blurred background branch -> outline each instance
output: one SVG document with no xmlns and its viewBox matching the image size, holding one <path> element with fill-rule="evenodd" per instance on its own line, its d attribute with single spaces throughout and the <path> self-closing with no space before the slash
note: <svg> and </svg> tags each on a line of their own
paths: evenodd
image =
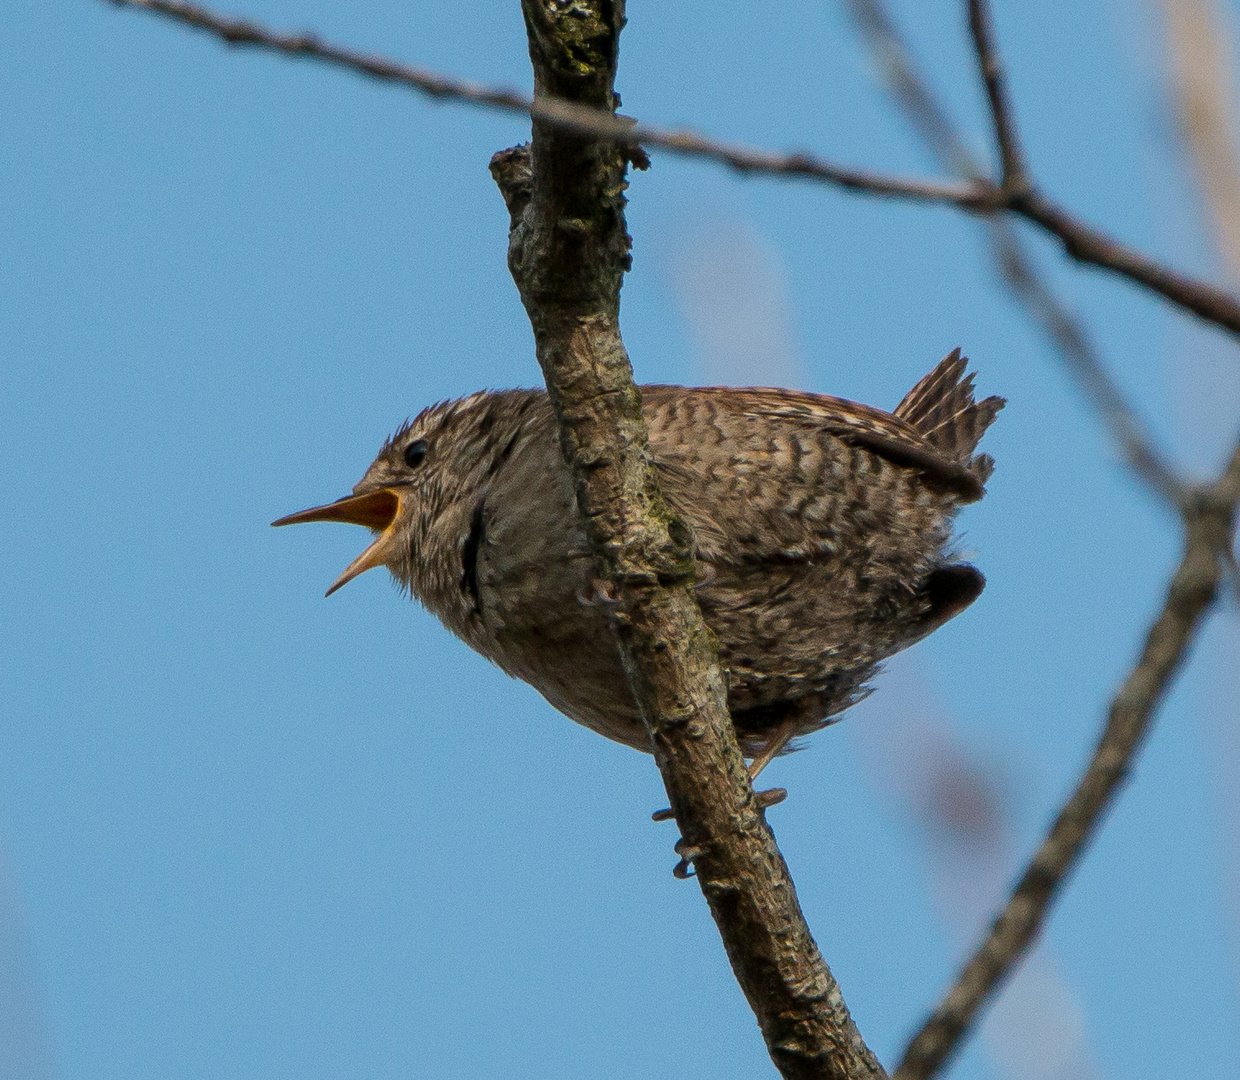
<svg viewBox="0 0 1240 1080">
<path fill-rule="evenodd" d="M 990 253 L 1001 280 L 1050 342 L 1054 352 L 1094 408 L 1136 478 L 1174 509 L 1183 499 L 1184 485 L 1150 430 L 1131 407 L 1101 357 L 1084 322 L 1051 288 L 1029 249 L 1011 221 L 995 212 L 983 218 Z M 910 49 L 881 0 L 842 0 L 872 57 L 889 96 L 940 167 L 972 182 L 984 181 L 987 169 L 975 157 L 947 110 L 936 99 L 927 77 L 919 70 Z M 1012 162 L 1021 160 L 1009 113 L 993 103 L 1005 97 L 993 49 L 988 46 L 980 64 L 988 74 L 995 129 Z M 975 25 L 989 18 L 981 5 L 970 3 Z M 1025 186 L 1024 166 L 1009 164 Z"/>
<path fill-rule="evenodd" d="M 1172 117 L 1173 149 L 1185 167 L 1207 250 L 1233 285 L 1240 280 L 1240 153 L 1238 147 L 1235 13 L 1214 0 L 1155 0 L 1163 35 L 1158 52 L 1166 107 Z M 1240 742 L 1234 688 L 1237 657 L 1236 614 L 1240 607 L 1240 571 L 1232 547 L 1221 553 L 1233 603 L 1224 627 L 1203 642 L 1202 654 L 1209 691 L 1202 693 L 1212 770 L 1215 808 L 1220 817 L 1220 838 L 1233 971 L 1240 974 L 1240 792 L 1235 781 L 1240 769 Z M 1186 335 L 1169 348 L 1177 392 L 1190 423 L 1189 450 L 1211 457 L 1217 450 L 1202 445 L 1200 418 L 1220 412 L 1234 428 L 1238 401 L 1225 376 L 1232 358 L 1214 356 L 1207 344 Z M 1215 436 L 1206 427 L 1205 442 Z"/>
<path fill-rule="evenodd" d="M 1037 939 L 1052 903 L 1080 859 L 1129 770 L 1171 681 L 1186 659 L 1203 620 L 1214 601 L 1220 573 L 1219 552 L 1234 534 L 1237 498 L 1240 494 L 1240 447 L 1226 472 L 1215 485 L 1201 490 L 1197 508 L 1187 516 L 1185 554 L 1167 590 L 1164 606 L 1147 634 L 1141 656 L 1112 703 L 1101 739 L 1077 786 L 1019 880 L 1008 901 L 938 1007 L 913 1037 L 894 1076 L 901 1080 L 924 1080 L 941 1070 L 977 1018 L 978 1013 Z"/>
<path fill-rule="evenodd" d="M 1166 26 L 1168 88 L 1186 153 L 1202 195 L 1217 246 L 1232 279 L 1240 281 L 1240 155 L 1237 150 L 1234 68 L 1230 37 L 1214 0 L 1157 0 Z"/>
<path fill-rule="evenodd" d="M 986 223 L 991 251 L 1003 280 L 1046 334 L 1104 421 L 1134 474 L 1184 517 L 1185 553 L 1141 657 L 1112 704 L 1104 732 L 1084 774 L 990 930 L 939 1006 L 910 1042 L 895 1075 L 903 1080 L 924 1080 L 942 1068 L 984 1004 L 1035 940 L 1055 896 L 1081 855 L 1141 745 L 1154 711 L 1190 648 L 1200 624 L 1214 600 L 1220 572 L 1232 581 L 1235 498 L 1232 493 L 1240 458 L 1239 448 L 1224 474 L 1211 486 L 1189 489 L 1133 411 L 1092 346 L 1083 324 L 1056 298 L 1010 223 L 994 216 Z M 1177 70 L 1188 68 L 1178 79 L 1184 122 L 1218 223 L 1240 222 L 1240 188 L 1222 90 L 1228 84 L 1220 57 L 1194 55 L 1217 37 L 1205 12 L 1175 15 Z M 881 0 L 844 0 L 876 61 L 892 98 L 943 166 L 973 180 L 984 173 L 944 108 L 937 101 Z M 999 187 L 1017 192 L 1032 191 L 1008 100 L 988 5 L 984 0 L 968 0 L 969 22 L 980 76 L 985 84 L 1002 176 Z"/>
</svg>

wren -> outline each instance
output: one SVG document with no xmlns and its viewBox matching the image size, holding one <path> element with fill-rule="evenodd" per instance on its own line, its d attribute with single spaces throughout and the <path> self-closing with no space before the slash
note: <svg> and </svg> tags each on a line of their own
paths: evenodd
<svg viewBox="0 0 1240 1080">
<path fill-rule="evenodd" d="M 754 775 L 792 739 L 826 726 L 863 695 L 880 662 L 929 634 L 974 601 L 985 586 L 981 572 L 952 556 L 952 523 L 959 506 L 981 499 L 994 462 L 974 449 L 1004 403 L 998 396 L 975 402 L 967 362 L 956 349 L 910 391 L 892 413 L 829 396 L 772 388 L 644 386 L 641 391 L 652 456 L 664 498 L 691 531 L 697 570 L 696 598 L 718 642 L 733 723 Z M 338 521 L 368 526 L 378 536 L 328 590 L 329 594 L 371 567 L 386 566 L 397 581 L 471 647 L 538 690 L 558 711 L 613 740 L 650 752 L 648 733 L 627 681 L 547 395 L 538 389 L 483 392 L 428 408 L 390 437 L 349 497 L 274 522 Z"/>
</svg>

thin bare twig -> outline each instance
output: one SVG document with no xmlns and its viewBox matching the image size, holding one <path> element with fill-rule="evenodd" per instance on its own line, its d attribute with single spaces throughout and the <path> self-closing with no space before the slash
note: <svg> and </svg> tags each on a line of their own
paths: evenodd
<svg viewBox="0 0 1240 1080">
<path fill-rule="evenodd" d="M 1230 591 L 1232 603 L 1240 607 L 1240 565 L 1233 550 L 1229 549 L 1220 553 L 1224 574 Z"/>
<path fill-rule="evenodd" d="M 1002 187 L 986 180 L 963 184 L 896 177 L 840 166 L 808 153 L 781 153 L 724 143 L 690 131 L 665 130 L 569 102 L 538 97 L 532 101 L 515 92 L 442 76 L 415 67 L 325 44 L 312 34 L 280 34 L 246 20 L 231 19 L 184 0 L 109 0 L 117 6 L 143 9 L 209 32 L 228 44 L 264 48 L 293 56 L 313 58 L 413 89 L 441 100 L 454 100 L 526 115 L 588 135 L 631 143 L 724 164 L 742 173 L 804 179 L 836 186 L 854 192 L 950 206 L 975 214 L 1009 211 L 1025 218 L 1058 237 L 1070 258 L 1132 280 L 1204 320 L 1240 337 L 1240 298 L 1217 286 L 1173 270 L 1085 224 L 1037 192 Z"/>
<path fill-rule="evenodd" d="M 178 0 L 109 0 L 117 7 L 139 8 L 174 20 L 211 34 L 230 46 L 249 46 L 321 61 L 381 80 L 395 82 L 434 98 L 459 101 L 528 115 L 530 102 L 516 91 L 488 86 L 439 74 L 422 68 L 381 57 L 343 48 L 323 41 L 314 33 L 283 33 L 270 30 L 253 21 L 226 16 L 199 5 Z"/>
<path fill-rule="evenodd" d="M 1122 456 L 1137 477 L 1163 501 L 1178 509 L 1185 495 L 1186 486 L 1119 389 L 1080 319 L 1058 298 L 1038 271 L 1031 253 L 1010 222 L 993 212 L 984 219 L 991 251 L 1005 283 L 1053 343 L 1061 359 L 1099 415 Z M 913 61 L 910 49 L 879 0 L 844 0 L 849 11 L 878 64 L 893 99 L 942 167 L 973 182 L 984 181 L 984 171 Z M 995 116 L 995 131 L 1004 130 L 1010 144 L 1009 155 L 1018 163 L 1022 155 L 1015 143 L 1014 130 L 1005 111 Z M 987 46 L 989 82 L 1002 82 L 992 46 Z M 977 33 L 988 34 L 989 21 L 982 7 Z M 970 0 L 970 16 L 980 5 Z M 1000 85 L 995 92 L 1002 101 L 1004 93 Z"/>
<path fill-rule="evenodd" d="M 979 67 L 986 89 L 1003 171 L 1001 189 L 1007 197 L 1005 207 L 1060 238 L 1067 253 L 1078 261 L 1116 271 L 1207 318 L 1236 302 L 1227 290 L 1198 283 L 1186 291 L 1187 279 L 1152 259 L 1090 227 L 1047 198 L 1034 186 L 1024 167 L 990 15 L 989 0 L 968 0 L 970 30 Z"/>
<path fill-rule="evenodd" d="M 926 79 L 918 71 L 912 59 L 911 52 L 887 11 L 878 0 L 842 0 L 876 62 L 889 93 L 899 106 L 906 119 L 926 144 L 932 155 L 947 172 L 986 183 L 986 173 L 962 139 L 954 123 L 931 92 Z"/>
<path fill-rule="evenodd" d="M 1001 188 L 1009 194 L 1026 190 L 1030 186 L 1023 159 L 1023 152 L 1016 134 L 1014 118 L 1009 102 L 999 54 L 996 46 L 989 6 L 982 0 L 969 0 L 968 7 L 970 29 L 989 102 L 996 143 L 1000 151 L 1001 169 Z"/>
<path fill-rule="evenodd" d="M 1107 270 L 1133 281 L 1203 319 L 1240 337 L 1240 301 L 1226 289 L 1180 273 L 1091 227 L 1038 192 L 1013 193 L 1006 208 L 1032 222 L 1059 238 L 1066 253 L 1075 261 Z"/>
<path fill-rule="evenodd" d="M 538 119 L 582 134 L 663 149 L 680 155 L 712 160 L 740 172 L 814 180 L 866 194 L 896 196 L 925 202 L 965 206 L 992 196 L 967 184 L 897 177 L 836 165 L 806 153 L 785 154 L 716 141 L 688 130 L 671 131 L 637 123 L 633 120 L 568 100 L 541 95 L 531 98 L 517 91 L 445 76 L 419 67 L 333 45 L 310 33 L 286 33 L 270 30 L 250 20 L 231 18 L 185 0 L 108 0 L 116 6 L 142 9 L 180 22 L 213 35 L 229 46 L 255 47 L 293 57 L 313 59 L 410 89 L 442 101 L 456 101 Z"/>
</svg>

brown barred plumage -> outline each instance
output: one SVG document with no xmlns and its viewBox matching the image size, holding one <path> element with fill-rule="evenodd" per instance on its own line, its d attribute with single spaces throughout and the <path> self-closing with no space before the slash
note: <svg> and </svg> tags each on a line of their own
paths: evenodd
<svg viewBox="0 0 1240 1080">
<path fill-rule="evenodd" d="M 652 453 L 666 500 L 692 530 L 699 573 L 697 594 L 706 621 L 718 637 L 735 727 L 746 751 L 762 764 L 790 740 L 828 724 L 861 695 L 880 661 L 931 632 L 974 600 L 985 582 L 979 571 L 950 557 L 951 521 L 959 505 L 979 499 L 994 463 L 973 450 L 1004 402 L 995 396 L 975 403 L 965 360 L 957 349 L 911 390 L 893 413 L 822 395 L 779 389 L 642 387 Z M 452 631 L 509 673 L 532 684 L 561 712 L 611 738 L 648 751 L 647 734 L 625 679 L 545 392 L 489 391 L 430 407 L 390 438 L 350 498 L 283 520 L 346 520 L 369 525 L 381 536 L 340 580 L 381 563 Z"/>
</svg>

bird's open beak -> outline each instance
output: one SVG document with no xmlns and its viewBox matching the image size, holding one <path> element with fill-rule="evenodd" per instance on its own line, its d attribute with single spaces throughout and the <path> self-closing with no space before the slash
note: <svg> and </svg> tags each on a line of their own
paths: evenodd
<svg viewBox="0 0 1240 1080">
<path fill-rule="evenodd" d="M 273 526 L 323 521 L 340 522 L 360 525 L 379 531 L 379 536 L 348 566 L 327 591 L 328 596 L 356 577 L 370 569 L 384 564 L 389 550 L 395 541 L 397 530 L 393 527 L 400 509 L 400 496 L 398 490 L 383 488 L 366 494 L 348 496 L 331 503 L 299 512 L 274 521 Z"/>
</svg>

